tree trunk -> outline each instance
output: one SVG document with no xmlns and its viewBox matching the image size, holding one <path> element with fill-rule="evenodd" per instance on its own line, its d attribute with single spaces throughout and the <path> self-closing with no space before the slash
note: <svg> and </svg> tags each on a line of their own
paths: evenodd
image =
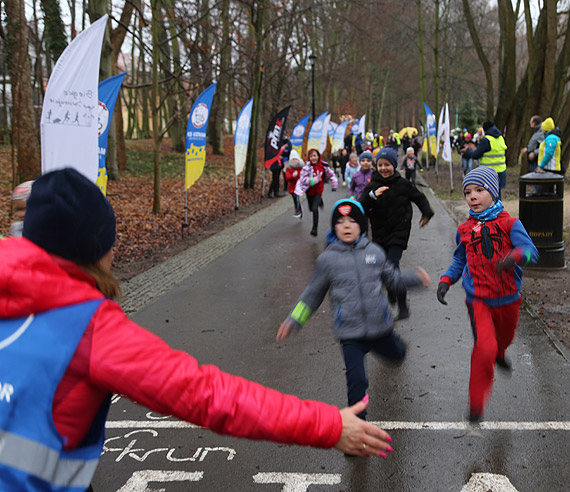
<svg viewBox="0 0 570 492">
<path fill-rule="evenodd" d="M 119 170 L 124 170 L 127 166 L 127 160 L 121 97 L 118 96 L 109 133 L 108 141 L 114 147 L 113 151 L 115 161 L 113 164 L 115 176 L 109 175 L 111 179 L 119 179 Z M 140 0 L 130 0 L 126 2 L 125 1 L 119 22 L 116 28 L 111 30 L 109 37 L 111 49 L 110 59 L 111 69 L 111 74 L 113 75 L 118 73 L 117 63 L 121 48 L 132 20 L 134 9 L 140 6 Z"/>
<path fill-rule="evenodd" d="M 19 181 L 35 179 L 40 172 L 41 167 L 40 146 L 40 138 L 33 106 L 33 95 L 31 83 L 31 68 L 28 53 L 28 31 L 23 0 L 5 0 L 6 20 L 7 26 L 6 47 L 8 55 L 8 66 L 12 90 L 13 109 L 12 114 L 12 140 L 18 151 L 17 158 L 17 170 L 15 178 Z"/>
<path fill-rule="evenodd" d="M 418 34 L 419 39 L 418 42 L 419 49 L 420 67 L 420 79 L 422 98 L 422 102 L 427 104 L 426 81 L 425 73 L 424 52 L 423 32 L 422 21 L 422 9 L 421 0 L 416 0 L 417 8 Z"/>
<path fill-rule="evenodd" d="M 160 167 L 161 153 L 160 120 L 158 77 L 159 47 L 158 49 L 159 27 L 159 22 L 158 17 L 160 10 L 158 4 L 160 0 L 151 0 L 152 22 L 152 93 L 151 97 L 152 119 L 152 129 L 154 145 L 154 188 L 152 214 L 160 214 L 161 165 Z"/>
<path fill-rule="evenodd" d="M 151 137 L 150 124 L 151 114 L 149 114 L 149 90 L 145 85 L 141 92 L 141 118 L 140 133 L 138 134 L 138 138 L 143 139 L 147 139 Z M 142 19 L 139 28 L 139 54 L 140 68 L 139 72 L 140 76 L 140 82 L 144 84 L 147 82 L 146 73 L 145 52 Z"/>
<path fill-rule="evenodd" d="M 187 101 L 185 89 L 182 83 L 182 65 L 178 35 L 175 22 L 171 15 L 169 15 L 169 27 L 172 56 L 171 62 L 172 66 L 172 81 L 169 85 L 171 94 L 169 95 L 171 112 L 170 114 L 173 119 L 169 132 L 172 142 L 172 149 L 178 152 L 185 152 L 186 148 L 186 142 L 185 138 L 186 132 L 187 115 L 186 101 Z M 166 11 L 170 12 L 174 10 L 173 2 L 170 0 L 166 2 L 168 6 Z"/>
<path fill-rule="evenodd" d="M 119 173 L 117 161 L 116 144 L 116 127 L 115 118 L 113 117 L 110 122 L 108 136 L 105 163 L 109 179 L 114 180 L 119 180 Z M 99 75 L 99 81 L 107 79 L 113 75 L 112 48 L 110 34 L 110 19 L 104 34 L 101 52 L 101 57 Z M 92 23 L 107 13 L 108 2 L 105 0 L 89 0 L 89 16 Z"/>
<path fill-rule="evenodd" d="M 253 83 L 253 98 L 251 123 L 245 169 L 244 189 L 253 189 L 255 185 L 257 161 L 257 148 L 259 112 L 259 101 L 261 93 L 261 87 L 263 68 L 261 64 L 261 56 L 263 35 L 265 8 L 265 0 L 259 0 L 251 5 L 251 17 L 253 21 L 253 26 L 255 38 L 255 48 L 253 64 L 253 74 L 254 78 Z"/>
<path fill-rule="evenodd" d="M 61 15 L 61 9 L 58 0 L 40 0 L 41 7 L 44 14 L 44 29 L 46 48 L 46 54 L 51 57 L 52 61 L 55 63 L 67 46 L 67 41 L 64 24 Z"/>
<path fill-rule="evenodd" d="M 551 115 L 553 109 L 553 104 L 555 77 L 556 56 L 557 46 L 557 33 L 558 35 L 557 22 L 558 22 L 556 8 L 557 4 L 557 0 L 546 0 L 544 3 L 544 8 L 546 12 L 546 42 L 545 51 L 541 54 L 544 56 L 543 89 L 542 87 L 543 96 L 540 103 L 539 114 L 544 115 L 544 118 Z M 559 104 L 561 100 L 557 100 L 556 103 Z"/>
<path fill-rule="evenodd" d="M 439 16 L 440 4 L 439 0 L 435 0 L 435 24 L 434 28 L 435 30 L 434 58 L 434 81 L 435 113 L 436 117 L 439 117 L 439 107 L 440 85 L 440 66 L 439 53 L 440 45 L 439 47 L 440 29 L 440 20 Z"/>
<path fill-rule="evenodd" d="M 476 28 L 473 19 L 469 5 L 469 0 L 462 0 L 464 13 L 470 34 L 478 57 L 484 69 L 486 80 L 486 116 L 489 120 L 493 119 L 494 109 L 494 96 L 493 98 L 494 88 L 491 65 L 484 51 Z"/>
<path fill-rule="evenodd" d="M 224 155 L 224 144 L 223 140 L 224 134 L 224 121 L 227 109 L 229 72 L 231 63 L 230 15 L 229 10 L 229 0 L 223 0 L 219 11 L 222 21 L 222 44 L 220 52 L 220 62 L 218 83 L 212 109 L 211 122 L 212 136 L 211 141 L 213 154 L 218 155 Z"/>
<path fill-rule="evenodd" d="M 487 118 L 493 120 L 497 127 L 504 133 L 506 128 L 506 123 L 513 108 L 515 93 L 514 87 L 517 87 L 516 72 L 516 16 L 513 10 L 511 0 L 499 0 L 498 3 L 500 30 L 500 46 L 498 96 L 496 114 Z M 507 145 L 514 143 L 514 140 L 509 141 L 511 137 L 505 133 L 505 138 Z"/>
</svg>

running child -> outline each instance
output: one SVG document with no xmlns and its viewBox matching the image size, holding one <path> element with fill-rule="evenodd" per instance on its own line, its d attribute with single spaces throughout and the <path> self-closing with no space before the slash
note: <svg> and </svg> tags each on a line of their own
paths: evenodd
<svg viewBox="0 0 570 492">
<path fill-rule="evenodd" d="M 350 185 L 354 175 L 360 170 L 360 166 L 358 160 L 358 154 L 354 153 L 351 153 L 347 164 L 345 169 L 344 176 L 344 183 L 350 187 Z"/>
<path fill-rule="evenodd" d="M 406 151 L 406 155 L 403 160 L 400 169 L 405 169 L 405 178 L 409 181 L 416 187 L 416 169 L 423 173 L 423 169 L 418 159 L 415 154 L 413 147 L 408 147 Z"/>
<path fill-rule="evenodd" d="M 412 202 L 416 204 L 421 212 L 420 227 L 427 225 L 434 213 L 426 196 L 396 171 L 398 164 L 398 152 L 389 147 L 384 147 L 376 155 L 376 169 L 372 176 L 371 181 L 362 194 L 360 200 L 371 222 L 372 234 L 372 240 L 383 248 L 389 260 L 398 268 L 404 251 L 407 247 L 411 230 L 411 222 L 413 215 Z M 398 319 L 405 319 L 409 317 L 409 309 L 405 288 L 397 293 L 389 290 L 388 294 L 390 302 L 397 302 L 399 310 Z"/>
<path fill-rule="evenodd" d="M 338 185 L 338 181 L 334 172 L 326 163 L 322 161 L 320 152 L 316 149 L 309 149 L 308 154 L 309 161 L 301 170 L 300 176 L 295 188 L 295 194 L 301 196 L 306 192 L 309 208 L 313 214 L 313 225 L 310 234 L 316 237 L 318 233 L 319 207 L 323 207 L 322 194 L 324 190 L 324 182 L 330 182 L 332 191 L 336 191 Z"/>
<path fill-rule="evenodd" d="M 369 384 L 364 363 L 365 355 L 371 351 L 384 358 L 394 361 L 402 361 L 406 353 L 405 346 L 394 331 L 388 302 L 382 288 L 384 282 L 391 290 L 398 291 L 406 287 L 421 285 L 430 286 L 430 278 L 424 269 L 418 268 L 416 273 L 398 270 L 388 259 L 383 249 L 367 239 L 367 219 L 362 205 L 351 199 L 341 199 L 333 206 L 331 228 L 327 235 L 327 248 L 317 259 L 312 279 L 299 298 L 294 308 L 278 329 L 277 341 L 285 340 L 292 331 L 300 329 L 322 303 L 328 291 L 330 291 L 331 313 L 334 313 L 333 328 L 335 337 L 340 341 L 345 362 L 348 402 L 357 402 L 364 398 Z M 365 419 L 366 410 L 358 415 Z"/>
<path fill-rule="evenodd" d="M 293 217 L 298 218 L 302 218 L 302 210 L 299 196 L 295 192 L 296 184 L 300 177 L 301 170 L 303 166 L 303 163 L 296 149 L 292 149 L 290 153 L 288 163 L 285 172 L 285 178 L 288 184 L 288 190 L 292 197 L 294 203 L 295 211 Z"/>
<path fill-rule="evenodd" d="M 513 341 L 518 322 L 521 300 L 522 266 L 538 261 L 538 252 L 520 220 L 512 217 L 506 212 L 499 198 L 499 176 L 493 168 L 481 166 L 466 174 L 463 181 L 463 189 L 466 201 L 470 208 L 469 219 L 458 227 L 456 238 L 457 245 L 451 265 L 441 278 L 437 289 L 437 300 L 446 305 L 445 296 L 450 286 L 461 278 L 466 294 L 466 304 L 474 336 L 469 387 L 469 421 L 477 424 L 481 419 L 492 389 L 495 365 L 507 371 L 511 371 L 511 363 L 506 355 L 506 350 Z"/>
<path fill-rule="evenodd" d="M 372 166 L 372 161 L 373 157 L 371 152 L 365 151 L 359 157 L 360 170 L 354 174 L 350 183 L 350 187 L 349 187 L 351 198 L 359 200 L 366 186 L 370 183 L 373 171 Z"/>
</svg>

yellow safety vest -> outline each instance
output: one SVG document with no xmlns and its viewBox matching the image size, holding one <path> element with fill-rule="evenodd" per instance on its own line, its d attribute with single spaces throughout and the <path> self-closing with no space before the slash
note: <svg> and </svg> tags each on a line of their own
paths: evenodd
<svg viewBox="0 0 570 492">
<path fill-rule="evenodd" d="M 401 140 L 399 134 L 395 132 L 393 135 L 395 139 L 398 146 L 401 145 Z"/>
<path fill-rule="evenodd" d="M 561 171 L 561 162 L 560 158 L 561 154 L 561 143 L 560 139 L 557 143 L 554 155 L 553 157 L 544 167 L 545 170 L 558 172 Z M 544 156 L 545 152 L 545 141 L 542 141 L 539 147 L 538 162 L 540 164 Z"/>
<path fill-rule="evenodd" d="M 490 143 L 491 149 L 487 152 L 479 159 L 479 163 L 482 165 L 494 168 L 498 174 L 499 173 L 506 171 L 506 156 L 505 152 L 507 148 L 506 144 L 502 135 L 498 137 L 494 137 L 486 134 L 486 137 Z"/>
</svg>

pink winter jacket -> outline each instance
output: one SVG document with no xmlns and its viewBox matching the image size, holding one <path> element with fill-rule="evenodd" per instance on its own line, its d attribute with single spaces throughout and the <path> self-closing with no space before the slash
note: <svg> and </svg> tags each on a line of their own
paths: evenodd
<svg viewBox="0 0 570 492">
<path fill-rule="evenodd" d="M 223 372 L 213 365 L 199 365 L 196 359 L 184 352 L 172 349 L 158 337 L 128 319 L 116 302 L 107 299 L 103 301 L 93 317 L 62 380 L 57 387 L 53 407 L 53 417 L 56 428 L 67 441 L 67 448 L 72 449 L 80 445 L 108 391 L 123 395 L 157 412 L 171 415 L 222 434 L 326 448 L 333 447 L 340 439 L 342 424 L 339 408 L 319 402 L 300 399 Z M 102 294 L 96 289 L 94 279 L 73 263 L 49 254 L 25 238 L 0 240 L 0 319 L 21 317 L 80 302 L 102 298 Z M 0 325 L 0 341 L 5 337 Z"/>
</svg>

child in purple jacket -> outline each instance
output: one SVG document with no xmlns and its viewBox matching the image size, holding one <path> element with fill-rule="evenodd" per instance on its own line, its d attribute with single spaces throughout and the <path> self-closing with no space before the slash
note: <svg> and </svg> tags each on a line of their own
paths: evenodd
<svg viewBox="0 0 570 492">
<path fill-rule="evenodd" d="M 354 174 L 350 183 L 350 197 L 359 200 L 365 188 L 370 183 L 373 171 L 372 166 L 372 162 L 373 158 L 371 152 L 365 151 L 360 155 L 359 160 L 360 170 Z"/>
</svg>

